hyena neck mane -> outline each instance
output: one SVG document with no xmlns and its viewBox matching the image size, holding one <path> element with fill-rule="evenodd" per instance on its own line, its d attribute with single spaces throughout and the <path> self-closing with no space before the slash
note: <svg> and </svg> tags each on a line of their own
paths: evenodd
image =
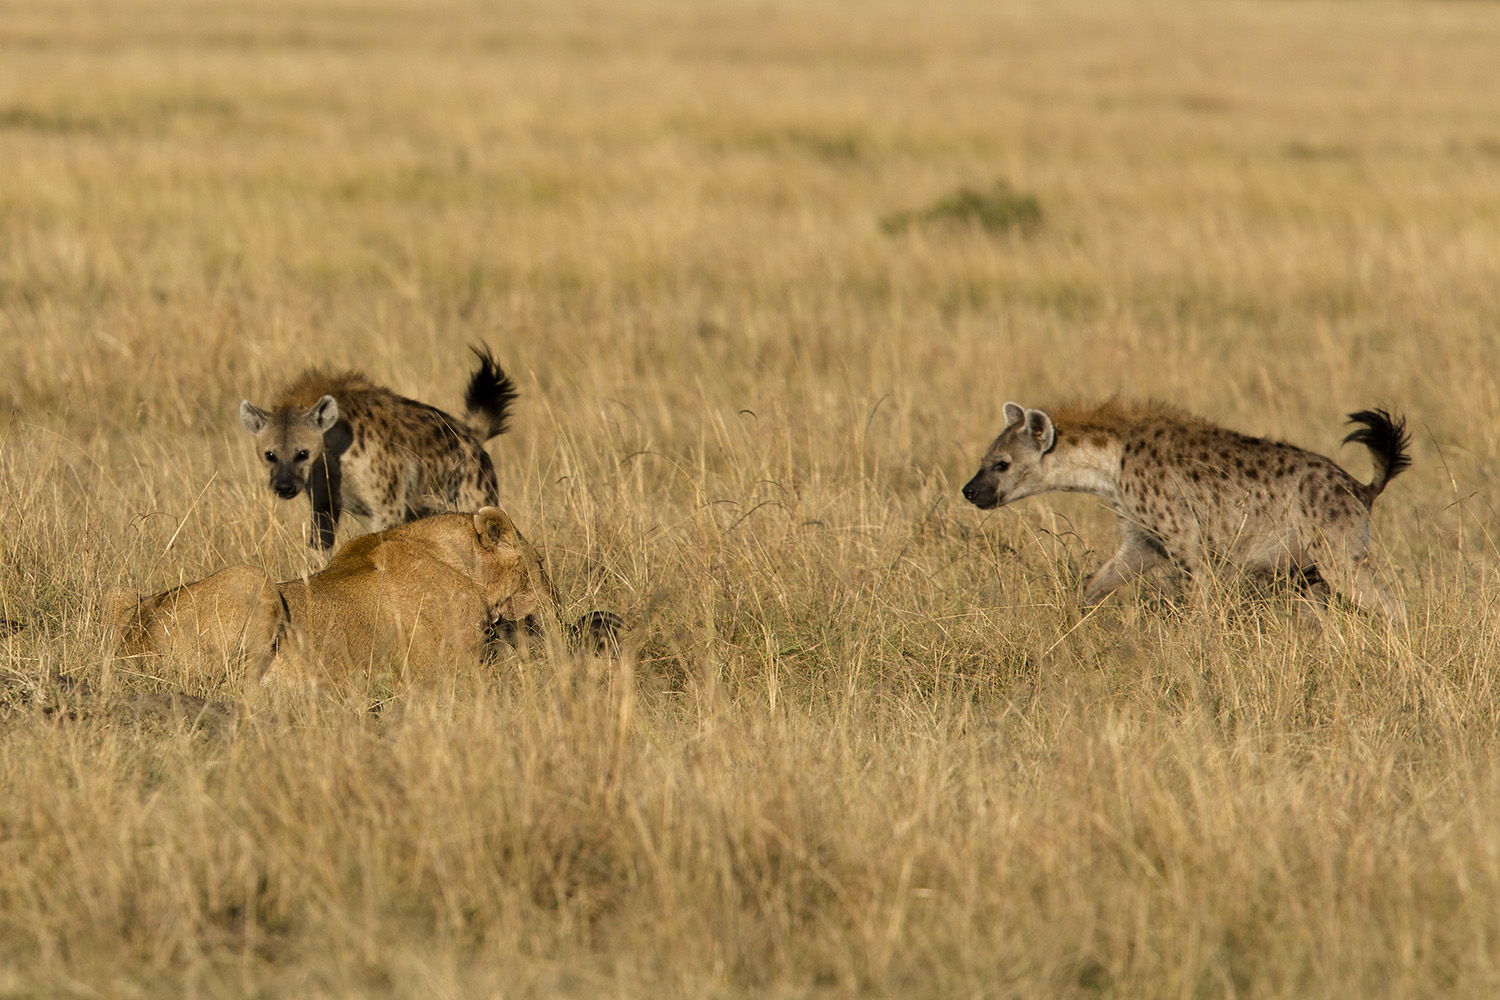
<svg viewBox="0 0 1500 1000">
<path fill-rule="evenodd" d="M 1120 440 L 1144 429 L 1168 425 L 1179 429 L 1212 428 L 1211 424 L 1203 419 L 1171 405 L 1159 402 L 1111 399 L 1102 403 L 1068 403 L 1048 411 L 1060 436 L 1066 433 L 1087 439 L 1101 435 Z"/>
<path fill-rule="evenodd" d="M 1055 431 L 1055 443 L 1046 457 L 1045 482 L 1048 490 L 1088 493 L 1113 500 L 1118 494 L 1122 453 L 1126 442 L 1148 429 L 1168 425 L 1178 429 L 1208 424 L 1200 419 L 1166 404 L 1112 399 L 1103 403 L 1070 403 L 1049 411 Z"/>
<path fill-rule="evenodd" d="M 306 409 L 317 403 L 323 396 L 328 395 L 340 400 L 351 393 L 377 392 L 382 390 L 366 378 L 361 372 L 351 370 L 338 372 L 315 368 L 304 372 L 285 387 L 276 400 L 276 409 L 292 407 Z"/>
</svg>

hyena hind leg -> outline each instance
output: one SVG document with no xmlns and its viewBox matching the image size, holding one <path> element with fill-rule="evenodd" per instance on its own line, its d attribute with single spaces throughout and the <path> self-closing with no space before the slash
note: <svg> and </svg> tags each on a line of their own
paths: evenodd
<svg viewBox="0 0 1500 1000">
<path fill-rule="evenodd" d="M 1122 526 L 1120 546 L 1114 555 L 1085 581 L 1082 596 L 1083 605 L 1095 605 L 1116 588 L 1166 560 L 1166 552 L 1159 541 L 1140 529 Z"/>
</svg>

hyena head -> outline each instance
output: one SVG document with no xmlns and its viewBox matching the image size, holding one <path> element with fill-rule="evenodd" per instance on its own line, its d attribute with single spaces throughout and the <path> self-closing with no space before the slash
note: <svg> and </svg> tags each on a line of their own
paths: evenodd
<svg viewBox="0 0 1500 1000">
<path fill-rule="evenodd" d="M 339 417 L 337 403 L 333 396 L 325 395 L 305 411 L 295 406 L 284 406 L 269 414 L 246 400 L 240 405 L 240 418 L 245 427 L 254 435 L 263 459 L 269 468 L 269 486 L 282 499 L 292 499 L 306 487 L 309 469 L 324 453 L 324 434 L 337 423 Z"/>
<path fill-rule="evenodd" d="M 1006 427 L 987 450 L 978 472 L 961 490 L 965 498 L 980 509 L 992 509 L 1047 489 L 1043 467 L 1044 458 L 1055 444 L 1055 429 L 1049 416 L 1041 410 L 1024 408 L 1012 401 L 1004 406 Z"/>
</svg>

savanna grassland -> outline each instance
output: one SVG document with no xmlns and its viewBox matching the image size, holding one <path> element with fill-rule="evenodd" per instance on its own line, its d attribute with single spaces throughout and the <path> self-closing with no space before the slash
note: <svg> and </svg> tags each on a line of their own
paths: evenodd
<svg viewBox="0 0 1500 1000">
<path fill-rule="evenodd" d="M 1500 573 L 1494 495 L 1500 432 L 1500 8 L 1491 3 L 1196 2 L 429 2 L 425 0 L 0 1 L 0 717 L 0 996 L 597 997 L 1493 997 L 1500 988 Z M 154 591 L 245 561 L 286 579 L 318 564 L 304 544 L 307 503 L 274 500 L 235 413 L 309 363 L 355 366 L 399 391 L 456 410 L 479 342 L 488 343 L 523 391 L 512 433 L 491 443 L 506 508 L 545 552 L 570 612 L 609 607 L 632 625 L 620 658 L 520 657 L 349 696 L 267 708 L 232 663 L 177 664 L 155 670 L 105 657 L 97 597 L 112 586 Z M 1167 400 L 1234 427 L 1330 453 L 1367 478 L 1364 449 L 1338 447 L 1347 411 L 1383 405 L 1410 417 L 1415 464 L 1375 505 L 1376 562 L 1410 610 L 1394 627 L 1337 604 L 1318 617 L 1227 577 L 1200 603 L 1162 571 L 1082 615 L 1076 588 L 1113 547 L 1112 518 L 1091 499 L 1054 495 L 983 513 L 958 496 L 1010 398 L 1031 406 L 1118 393 Z"/>
</svg>

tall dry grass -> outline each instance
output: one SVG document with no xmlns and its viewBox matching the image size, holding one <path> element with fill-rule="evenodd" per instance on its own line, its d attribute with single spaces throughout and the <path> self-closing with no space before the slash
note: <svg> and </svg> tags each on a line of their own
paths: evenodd
<svg viewBox="0 0 1500 1000">
<path fill-rule="evenodd" d="M 0 636 L 0 994 L 22 996 L 1493 996 L 1500 981 L 1500 792 L 1495 470 L 1500 453 L 1500 121 L 1492 96 L 1500 19 L 1479 3 L 939 3 L 485 4 L 49 0 L 0 10 L 0 617 L 25 624 Z M 393 692 L 374 714 L 358 701 L 244 702 L 223 663 L 152 675 L 103 660 L 96 597 L 113 585 L 155 590 L 246 560 L 286 577 L 306 569 L 305 504 L 272 501 L 234 412 L 308 363 L 357 365 L 396 390 L 454 407 L 475 341 L 491 344 L 524 389 L 515 432 L 493 444 L 507 507 L 546 553 L 572 610 L 614 608 L 634 625 L 620 661 L 511 661 Z M 985 515 L 956 495 L 1010 398 L 1030 404 L 1117 392 L 1163 398 L 1239 428 L 1334 453 L 1345 411 L 1384 404 L 1412 418 L 1416 464 L 1376 505 L 1377 559 L 1411 605 L 1395 629 L 1336 606 L 1317 622 L 1231 578 L 1201 610 L 1160 573 L 1081 617 L 1075 587 L 1112 545 L 1110 521 L 1091 500 L 1054 496 Z M 1038 201 L 1041 223 L 1022 233 L 926 221 L 889 233 L 880 223 L 1001 179 Z"/>
</svg>

